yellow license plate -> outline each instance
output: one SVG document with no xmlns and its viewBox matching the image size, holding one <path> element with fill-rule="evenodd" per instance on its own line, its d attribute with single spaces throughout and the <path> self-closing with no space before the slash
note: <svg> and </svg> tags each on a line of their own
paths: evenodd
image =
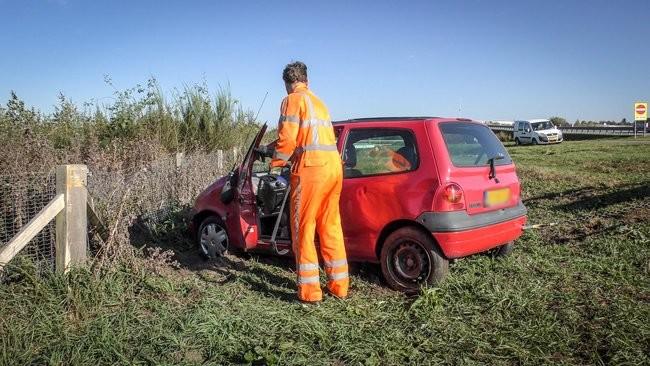
<svg viewBox="0 0 650 366">
<path fill-rule="evenodd" d="M 510 197 L 510 188 L 501 188 L 503 189 L 498 189 L 485 192 L 485 207 L 497 206 L 505 203 L 509 201 Z"/>
</svg>

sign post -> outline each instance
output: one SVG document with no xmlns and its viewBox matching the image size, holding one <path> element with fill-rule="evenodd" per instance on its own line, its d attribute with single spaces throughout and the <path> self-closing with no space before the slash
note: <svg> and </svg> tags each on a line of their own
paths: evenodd
<svg viewBox="0 0 650 366">
<path fill-rule="evenodd" d="M 643 136 L 645 136 L 645 131 L 646 129 L 645 124 L 648 118 L 648 103 L 644 102 L 636 102 L 634 105 L 634 133 L 635 139 L 637 134 L 636 131 L 637 122 L 643 121 Z"/>
</svg>

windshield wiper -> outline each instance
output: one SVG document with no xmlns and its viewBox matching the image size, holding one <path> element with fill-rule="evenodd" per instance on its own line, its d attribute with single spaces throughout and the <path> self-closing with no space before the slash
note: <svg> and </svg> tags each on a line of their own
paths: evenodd
<svg viewBox="0 0 650 366">
<path fill-rule="evenodd" d="M 488 159 L 488 162 L 490 166 L 489 179 L 494 179 L 496 183 L 499 183 L 499 181 L 497 177 L 496 178 L 495 160 L 501 160 L 505 158 L 505 155 L 502 153 L 495 153 L 497 154 Z"/>
</svg>

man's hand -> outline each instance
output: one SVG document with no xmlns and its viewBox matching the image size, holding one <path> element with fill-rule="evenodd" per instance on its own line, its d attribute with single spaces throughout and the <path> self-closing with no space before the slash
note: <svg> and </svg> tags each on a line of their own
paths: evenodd
<svg viewBox="0 0 650 366">
<path fill-rule="evenodd" d="M 265 145 L 262 145 L 258 147 L 253 150 L 258 153 L 261 157 L 272 157 L 274 153 L 274 149 L 269 147 Z"/>
</svg>

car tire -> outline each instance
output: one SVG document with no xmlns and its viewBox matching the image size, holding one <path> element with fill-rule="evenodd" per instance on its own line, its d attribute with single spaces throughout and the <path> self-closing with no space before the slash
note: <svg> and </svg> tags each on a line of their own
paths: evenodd
<svg viewBox="0 0 650 366">
<path fill-rule="evenodd" d="M 448 272 L 449 263 L 430 234 L 426 233 L 415 227 L 403 227 L 390 234 L 385 240 L 381 250 L 380 259 L 383 277 L 390 288 L 409 294 L 417 294 L 422 286 L 435 285 L 444 279 Z"/>
<path fill-rule="evenodd" d="M 505 257 L 511 254 L 514 248 L 514 240 L 494 248 L 489 252 L 494 258 L 500 258 Z"/>
<path fill-rule="evenodd" d="M 532 138 L 532 144 L 534 145 L 538 145 L 538 142 L 536 138 Z"/>
<path fill-rule="evenodd" d="M 229 240 L 226 228 L 221 219 L 215 216 L 207 216 L 201 223 L 197 232 L 197 242 L 201 255 L 208 259 L 215 259 L 222 256 L 227 252 L 229 244 Z"/>
<path fill-rule="evenodd" d="M 520 138 L 515 138 L 514 141 L 515 141 L 515 145 L 521 145 L 521 143 L 519 139 Z"/>
</svg>

